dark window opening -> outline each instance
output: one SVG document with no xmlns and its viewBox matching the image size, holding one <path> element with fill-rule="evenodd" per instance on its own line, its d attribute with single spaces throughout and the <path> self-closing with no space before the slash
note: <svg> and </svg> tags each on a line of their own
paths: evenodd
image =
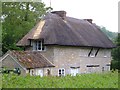
<svg viewBox="0 0 120 90">
<path fill-rule="evenodd" d="M 47 74 L 49 77 L 50 73 L 50 69 L 47 69 Z"/>
<path fill-rule="evenodd" d="M 102 71 L 104 71 L 104 67 L 102 67 Z"/>
<path fill-rule="evenodd" d="M 87 67 L 99 67 L 101 65 L 87 65 Z"/>
<path fill-rule="evenodd" d="M 80 66 L 79 66 L 77 67 L 69 67 L 75 69 L 80 68 Z"/>
</svg>

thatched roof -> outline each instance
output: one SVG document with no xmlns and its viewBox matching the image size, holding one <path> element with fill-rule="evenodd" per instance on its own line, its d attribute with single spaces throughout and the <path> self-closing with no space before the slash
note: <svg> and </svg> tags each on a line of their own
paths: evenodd
<svg viewBox="0 0 120 90">
<path fill-rule="evenodd" d="M 96 24 L 93 24 L 91 19 L 78 19 L 70 17 L 65 16 L 66 13 L 63 13 L 63 17 L 62 15 L 59 15 L 59 13 L 54 12 L 52 13 L 48 13 L 36 26 L 17 43 L 18 46 L 28 46 L 29 44 L 29 40 L 32 39 L 44 39 L 44 44 L 47 45 L 56 45 L 73 46 L 90 47 L 95 47 L 108 48 L 112 48 L 116 46 L 112 43 L 112 42 L 100 29 Z M 60 17 L 62 16 L 62 18 Z"/>
<path fill-rule="evenodd" d="M 12 50 L 14 51 L 9 51 L 8 55 L 9 54 L 13 56 L 11 57 L 14 57 L 17 61 L 18 62 L 23 66 L 26 68 L 39 68 L 50 67 L 54 67 L 54 65 L 48 60 L 38 52 L 33 51 L 35 52 L 29 51 L 16 51 Z"/>
</svg>

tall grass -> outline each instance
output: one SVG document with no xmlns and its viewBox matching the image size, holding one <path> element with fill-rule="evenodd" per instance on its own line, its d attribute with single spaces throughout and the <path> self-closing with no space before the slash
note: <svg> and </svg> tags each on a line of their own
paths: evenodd
<svg viewBox="0 0 120 90">
<path fill-rule="evenodd" d="M 116 71 L 112 72 L 99 73 L 85 74 L 81 74 L 76 76 L 72 76 L 68 75 L 64 77 L 58 77 L 52 76 L 50 77 L 46 76 L 42 77 L 36 76 L 19 76 L 11 74 L 7 75 L 8 74 L 4 74 L 2 78 L 2 87 L 5 88 L 118 88 L 118 72 Z"/>
</svg>

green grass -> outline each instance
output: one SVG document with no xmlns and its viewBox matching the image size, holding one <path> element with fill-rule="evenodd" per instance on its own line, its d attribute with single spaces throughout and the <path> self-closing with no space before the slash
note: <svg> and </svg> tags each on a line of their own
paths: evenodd
<svg viewBox="0 0 120 90">
<path fill-rule="evenodd" d="M 74 77 L 69 75 L 64 77 L 54 77 L 56 76 L 47 77 L 31 76 L 19 76 L 11 74 L 7 75 L 8 74 L 4 74 L 2 77 L 2 88 L 118 88 L 118 72 L 116 71 L 112 72 L 100 73 L 87 74 L 84 74 L 78 75 Z"/>
</svg>

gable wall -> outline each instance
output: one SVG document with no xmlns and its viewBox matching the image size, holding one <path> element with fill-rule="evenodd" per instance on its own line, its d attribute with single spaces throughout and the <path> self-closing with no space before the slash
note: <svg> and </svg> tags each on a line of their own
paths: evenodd
<svg viewBox="0 0 120 90">
<path fill-rule="evenodd" d="M 39 52 L 45 57 L 52 63 L 53 63 L 54 55 L 54 47 L 52 46 L 46 46 L 46 50 L 44 51 Z"/>
<path fill-rule="evenodd" d="M 53 63 L 54 53 L 54 49 L 53 51 L 54 47 L 52 46 L 46 46 L 46 47 L 45 51 L 37 51 L 39 52 L 50 61 Z M 33 51 L 32 47 L 28 47 L 27 46 L 26 51 Z"/>
<path fill-rule="evenodd" d="M 12 57 L 8 55 L 7 57 L 3 59 L 2 63 L 2 67 L 4 67 L 10 70 L 13 70 L 15 68 L 20 68 L 21 72 L 21 75 L 25 75 L 26 73 L 26 72 L 19 64 L 14 61 Z"/>
<path fill-rule="evenodd" d="M 104 50 L 102 49 L 100 49 L 97 56 L 95 57 L 88 57 L 88 53 L 89 53 L 91 48 L 87 48 L 75 47 L 71 47 L 59 46 L 55 46 L 54 49 L 54 58 L 53 62 L 56 66 L 56 67 L 52 69 L 53 76 L 54 75 L 58 75 L 58 69 L 61 68 L 65 68 L 65 72 L 66 74 L 70 74 L 71 70 L 70 66 L 71 67 L 79 67 L 80 65 L 79 72 L 80 73 L 87 73 L 92 72 L 88 70 L 91 69 L 85 66 L 88 65 L 100 65 L 100 66 L 96 68 L 97 67 L 93 67 L 96 69 L 93 71 L 102 72 L 102 67 L 104 67 L 107 65 L 105 64 L 110 64 L 111 60 L 111 53 L 110 53 L 111 51 L 110 50 L 106 50 L 107 52 L 107 57 L 104 57 Z M 110 69 L 109 67 L 108 71 Z"/>
</svg>

